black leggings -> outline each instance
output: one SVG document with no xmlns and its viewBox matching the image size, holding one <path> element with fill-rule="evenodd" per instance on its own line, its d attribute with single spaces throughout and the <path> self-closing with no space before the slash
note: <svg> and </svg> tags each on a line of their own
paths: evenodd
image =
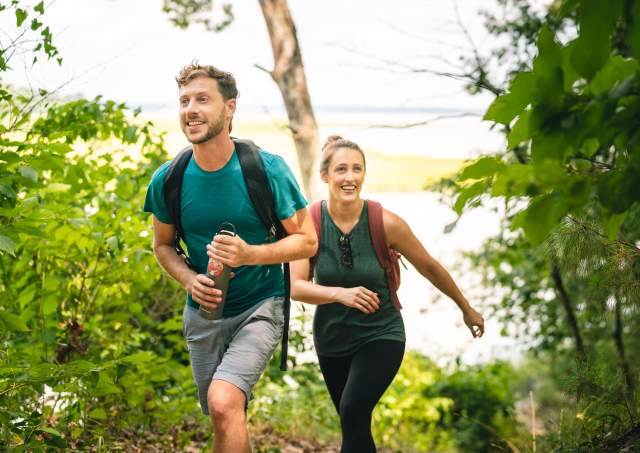
<svg viewBox="0 0 640 453">
<path fill-rule="evenodd" d="M 387 340 L 379 340 L 364 344 L 353 355 L 342 357 L 334 357 L 318 356 L 321 370 L 331 397 L 340 417 L 341 427 L 343 438 L 341 453 L 376 453 L 376 448 L 371 433 L 371 418 L 373 409 L 397 373 L 403 358 L 405 344 L 399 341 Z"/>
</svg>

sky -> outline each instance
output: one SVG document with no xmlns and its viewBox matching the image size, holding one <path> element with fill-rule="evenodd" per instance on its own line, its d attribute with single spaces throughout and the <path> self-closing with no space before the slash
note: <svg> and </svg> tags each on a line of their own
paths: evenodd
<svg viewBox="0 0 640 453">
<path fill-rule="evenodd" d="M 297 30 L 313 106 L 319 121 L 346 124 L 403 124 L 428 120 L 437 117 L 470 114 L 470 117 L 441 120 L 422 128 L 361 134 L 365 140 L 408 152 L 443 157 L 467 157 L 502 146 L 502 138 L 479 119 L 491 100 L 491 96 L 470 96 L 459 80 L 414 71 L 421 70 L 459 72 L 460 57 L 471 55 L 471 41 L 483 51 L 489 51 L 494 42 L 484 30 L 480 9 L 498 10 L 494 0 L 376 0 L 324 1 L 290 0 L 289 4 Z M 184 31 L 172 25 L 159 0 L 54 0 L 46 3 L 45 20 L 53 32 L 54 42 L 64 59 L 62 67 L 52 63 L 30 66 L 25 62 L 13 61 L 14 71 L 7 76 L 10 83 L 54 89 L 64 84 L 61 94 L 105 97 L 125 102 L 132 107 L 141 107 L 150 114 L 173 114 L 178 99 L 174 77 L 180 67 L 195 59 L 230 71 L 236 76 L 240 92 L 238 116 L 266 120 L 283 117 L 284 112 L 280 93 L 269 75 L 255 67 L 272 68 L 272 52 L 265 23 L 257 1 L 237 0 L 233 2 L 235 19 L 229 28 L 220 33 L 208 32 L 196 24 Z M 425 144 L 419 150 L 393 146 L 399 140 L 407 144 L 418 143 Z M 0 14 L 0 25 L 4 28 L 13 17 L 6 12 Z M 7 41 L 3 32 L 0 43 Z"/>
</svg>

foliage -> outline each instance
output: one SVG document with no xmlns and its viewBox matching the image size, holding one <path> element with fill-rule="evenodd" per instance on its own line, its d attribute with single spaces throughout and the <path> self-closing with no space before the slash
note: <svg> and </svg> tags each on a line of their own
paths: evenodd
<svg viewBox="0 0 640 453">
<path fill-rule="evenodd" d="M 220 7 L 223 18 L 217 22 L 212 21 L 210 17 L 216 3 L 214 0 L 163 0 L 163 11 L 168 14 L 171 22 L 179 28 L 186 29 L 192 23 L 200 24 L 208 31 L 218 32 L 222 31 L 230 25 L 234 19 L 233 8 L 231 3 L 227 2 L 222 3 Z"/>
<path fill-rule="evenodd" d="M 640 112 L 640 77 L 638 28 L 640 8 L 638 2 L 579 0 L 555 1 L 542 13 L 534 12 L 529 1 L 511 0 L 500 2 L 511 9 L 502 21 L 489 16 L 488 27 L 492 33 L 509 37 L 508 44 L 492 54 L 510 77 L 506 90 L 487 82 L 489 69 L 483 66 L 484 78 L 471 85 L 492 88 L 497 96 L 484 116 L 506 134 L 507 148 L 472 162 L 454 178 L 455 208 L 458 213 L 496 197 L 504 200 L 503 228 L 499 235 L 487 241 L 480 251 L 468 255 L 475 267 L 483 272 L 486 283 L 496 288 L 484 298 L 492 303 L 492 312 L 502 320 L 505 332 L 515 332 L 528 339 L 538 357 L 555 354 L 561 364 L 550 373 L 567 396 L 554 409 L 573 412 L 574 431 L 558 427 L 547 436 L 549 448 L 561 446 L 574 448 L 637 426 L 637 337 L 631 334 L 638 327 L 640 236 L 639 220 L 640 138 L 636 122 Z M 488 62 L 477 57 L 475 64 Z"/>
<path fill-rule="evenodd" d="M 160 138 L 149 123 L 143 123 L 123 105 L 100 98 L 59 103 L 47 92 L 22 92 L 3 85 L 4 101 L 0 106 L 0 287 L 3 297 L 0 307 L 0 395 L 0 445 L 18 451 L 68 447 L 82 448 L 86 439 L 108 438 L 111 431 L 159 424 L 166 427 L 196 412 L 188 364 L 180 332 L 179 304 L 182 296 L 158 269 L 149 247 L 149 224 L 139 215 L 144 189 L 153 170 L 167 158 Z M 30 52 L 44 51 L 50 57 L 58 56 L 48 34 Z M 14 1 L 13 5 L 19 28 L 29 13 Z M 13 55 L 10 47 L 5 47 L 4 57 Z M 138 150 L 139 158 L 132 158 L 132 147 Z M 42 14 L 41 3 L 33 9 Z"/>
<path fill-rule="evenodd" d="M 640 67 L 635 54 L 623 55 L 611 48 L 611 40 L 617 21 L 628 21 L 631 30 L 633 17 L 622 16 L 621 2 L 602 8 L 600 2 L 575 2 L 571 11 L 578 10 L 580 33 L 578 37 L 564 45 L 558 42 L 548 25 L 543 26 L 538 34 L 537 45 L 538 53 L 529 70 L 517 72 L 511 83 L 508 92 L 496 98 L 485 114 L 485 119 L 507 126 L 509 153 L 503 156 L 485 157 L 471 164 L 461 172 L 458 181 L 463 184 L 455 209 L 461 211 L 467 203 L 484 193 L 494 197 L 525 200 L 529 203 L 513 220 L 514 227 L 522 227 L 530 241 L 535 244 L 541 243 L 564 216 L 571 213 L 579 213 L 595 198 L 599 223 L 608 238 L 614 239 L 627 212 L 640 197 L 635 181 L 640 175 L 640 138 L 634 120 L 640 112 L 640 102 L 638 90 Z M 634 36 L 630 33 L 627 38 L 630 42 Z"/>
<path fill-rule="evenodd" d="M 516 438 L 521 437 L 515 418 L 515 371 L 511 365 L 500 361 L 486 365 L 461 368 L 439 380 L 432 390 L 434 394 L 451 399 L 454 403 L 449 414 L 446 413 L 439 425 L 447 431 L 451 432 L 459 451 L 468 451 L 487 452 L 502 448 L 506 451 Z"/>
</svg>

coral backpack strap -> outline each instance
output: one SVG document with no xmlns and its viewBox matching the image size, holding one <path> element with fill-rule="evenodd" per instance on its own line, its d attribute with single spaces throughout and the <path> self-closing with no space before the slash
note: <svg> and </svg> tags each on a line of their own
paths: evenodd
<svg viewBox="0 0 640 453">
<path fill-rule="evenodd" d="M 372 200 L 367 200 L 369 229 L 372 243 L 377 259 L 385 272 L 392 302 L 397 310 L 403 309 L 397 296 L 397 291 L 400 281 L 400 273 L 398 261 L 398 253 L 390 249 L 387 244 L 383 218 L 383 209 L 380 203 Z"/>
<path fill-rule="evenodd" d="M 312 279 L 315 265 L 317 260 L 320 248 L 319 244 L 321 240 L 322 222 L 322 205 L 323 201 L 319 201 L 314 203 L 310 206 L 310 213 L 316 232 L 318 240 L 318 250 L 315 255 L 310 258 L 309 278 Z"/>
</svg>

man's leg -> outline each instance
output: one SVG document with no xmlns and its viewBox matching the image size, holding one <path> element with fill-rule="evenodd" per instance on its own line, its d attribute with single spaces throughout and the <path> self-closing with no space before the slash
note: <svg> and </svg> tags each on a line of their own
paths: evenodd
<svg viewBox="0 0 640 453">
<path fill-rule="evenodd" d="M 268 364 L 282 334 L 283 323 L 282 298 L 269 298 L 237 326 L 222 359 L 213 376 L 208 395 L 208 402 L 216 436 L 215 444 L 217 453 L 243 453 L 251 451 L 247 433 L 245 408 L 251 397 L 253 387 Z"/>
<path fill-rule="evenodd" d="M 213 380 L 208 391 L 208 407 L 211 418 L 214 435 L 214 453 L 250 453 L 251 449 L 246 424 L 246 397 L 244 392 L 233 384 L 220 380 Z"/>
</svg>

